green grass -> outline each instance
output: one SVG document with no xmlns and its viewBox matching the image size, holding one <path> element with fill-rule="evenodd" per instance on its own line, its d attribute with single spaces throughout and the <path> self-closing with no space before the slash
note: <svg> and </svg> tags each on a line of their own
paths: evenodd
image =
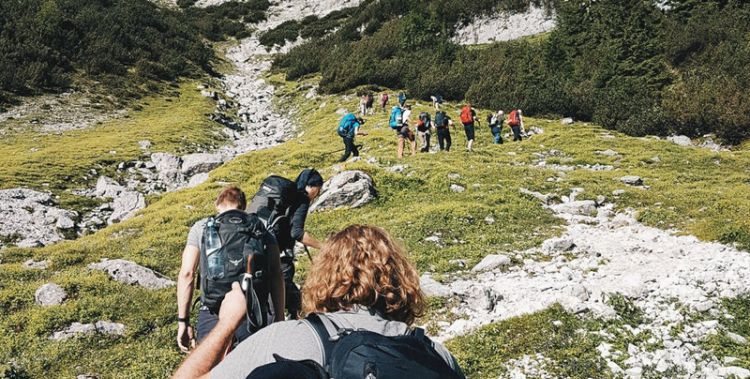
<svg viewBox="0 0 750 379">
<path fill-rule="evenodd" d="M 169 95 L 156 95 L 145 98 L 137 104 L 127 116 L 84 129 L 57 134 L 41 134 L 31 131 L 18 131 L 9 133 L 0 140 L 0 188 L 26 187 L 41 190 L 48 190 L 62 196 L 63 206 L 77 208 L 90 202 L 85 199 L 68 194 L 67 190 L 91 186 L 99 176 L 90 174 L 91 169 L 96 169 L 98 174 L 113 174 L 116 163 L 143 158 L 144 152 L 139 148 L 138 141 L 149 139 L 152 143 L 151 151 L 182 153 L 223 143 L 225 137 L 220 132 L 220 126 L 208 120 L 204 115 L 212 111 L 213 104 L 195 89 L 197 82 L 190 81 L 182 84 L 176 93 Z"/>
<path fill-rule="evenodd" d="M 723 304 L 726 311 L 724 315 L 719 318 L 720 324 L 726 330 L 720 333 L 709 337 L 704 341 L 703 346 L 713 351 L 715 355 L 721 359 L 728 357 L 733 357 L 738 359 L 730 366 L 737 366 L 750 369 L 750 344 L 741 345 L 733 341 L 728 337 L 726 332 L 731 332 L 737 334 L 746 338 L 750 338 L 750 320 L 747 315 L 750 315 L 750 297 L 746 294 L 734 299 L 726 299 Z"/>
<path fill-rule="evenodd" d="M 148 291 L 112 282 L 103 273 L 87 271 L 86 265 L 105 257 L 129 259 L 174 278 L 179 270 L 180 256 L 190 225 L 213 211 L 212 203 L 223 182 L 236 183 L 252 195 L 263 178 L 272 173 L 293 177 L 304 167 L 318 167 L 328 178 L 338 169 L 361 169 L 373 176 L 380 198 L 363 208 L 315 213 L 308 218 L 309 231 L 321 238 L 353 222 L 382 225 L 401 241 L 420 270 L 446 273 L 457 269 L 448 263 L 452 259 L 465 259 L 470 267 L 487 254 L 528 249 L 561 232 L 562 223 L 535 200 L 519 194 L 519 187 L 565 195 L 572 187 L 584 187 L 583 199 L 622 189 L 628 191 L 617 202 L 619 208 L 634 207 L 647 224 L 681 230 L 709 240 L 723 240 L 750 247 L 750 199 L 748 195 L 750 157 L 746 150 L 722 153 L 683 148 L 663 141 L 634 138 L 611 132 L 615 139 L 604 138 L 605 131 L 594 125 L 561 126 L 559 122 L 527 118 L 527 126 L 543 126 L 545 133 L 525 142 L 490 145 L 491 136 L 485 125 L 478 127 L 476 153 L 463 152 L 463 132 L 453 132 L 455 151 L 395 159 L 395 137 L 386 125 L 387 115 L 370 116 L 365 128 L 363 161 L 336 166 L 342 145 L 335 133 L 338 107 L 356 108 L 358 99 L 333 96 L 304 101 L 296 83 L 285 83 L 278 75 L 270 77 L 279 92 L 278 103 L 297 109 L 304 134 L 278 147 L 243 155 L 212 172 L 207 184 L 157 197 L 136 217 L 75 241 L 69 241 L 41 249 L 8 249 L 0 252 L 0 363 L 8 373 L 14 361 L 16 377 L 72 377 L 84 373 L 95 373 L 102 377 L 166 377 L 183 358 L 174 346 L 175 289 Z M 181 100 L 152 99 L 128 121 L 66 136 L 39 137 L 49 144 L 33 143 L 33 137 L 2 142 L 1 186 L 27 185 L 36 188 L 49 181 L 51 188 L 69 188 L 65 176 L 77 177 L 93 165 L 139 157 L 138 139 L 151 139 L 155 150 L 179 152 L 186 140 L 198 143 L 213 135 L 202 115 L 211 107 L 194 92 L 194 84 L 186 84 Z M 505 360 L 540 351 L 556 362 L 552 370 L 562 376 L 601 377 L 601 363 L 592 352 L 593 339 L 575 332 L 587 323 L 556 308 L 496 324 L 448 343 L 472 377 L 497 376 Z M 89 322 L 103 319 L 126 324 L 128 328 L 125 338 L 91 338 L 52 343 L 47 336 L 75 321 Z M 572 171 L 558 183 L 547 182 L 556 172 L 531 166 L 537 159 L 533 154 L 551 149 L 562 151 L 561 164 L 613 164 L 618 170 L 609 172 Z M 62 306 L 43 308 L 33 305 L 33 293 L 39 285 L 51 281 L 61 284 L 71 296 Z M 650 190 L 635 189 L 621 184 L 617 178 L 629 174 L 642 175 Z M 23 270 L 20 263 L 30 258 L 51 260 L 51 268 L 41 272 Z M 45 147 L 38 163 L 26 164 L 30 147 Z M 423 240 L 437 231 L 442 233 L 443 248 Z M 609 149 L 621 152 L 621 157 L 603 157 L 594 152 Z M 448 188 L 453 182 L 467 187 L 466 193 L 453 193 Z M 387 167 L 397 164 L 409 165 L 403 173 L 389 172 Z M 308 259 L 301 256 L 300 274 L 303 278 Z M 414 108 L 414 115 L 429 108 L 429 103 Z M 562 328 L 551 327 L 551 319 L 563 321 Z M 497 222 L 489 225 L 482 220 L 491 214 Z M 445 307 L 445 301 L 432 300 L 434 308 Z M 60 166 L 45 166 L 57 156 Z M 661 163 L 647 163 L 656 154 Z M 460 179 L 448 179 L 450 173 L 459 173 Z M 111 149 L 117 149 L 116 159 L 108 155 Z M 365 162 L 374 156 L 377 166 Z"/>
</svg>

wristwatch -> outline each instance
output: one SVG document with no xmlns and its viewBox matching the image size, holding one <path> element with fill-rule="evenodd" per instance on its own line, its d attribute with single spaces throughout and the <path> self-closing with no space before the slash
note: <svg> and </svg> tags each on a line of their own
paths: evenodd
<svg viewBox="0 0 750 379">
<path fill-rule="evenodd" d="M 190 321 L 189 317 L 183 318 L 178 317 L 177 319 L 178 323 L 181 322 L 187 324 L 191 323 L 190 322 Z"/>
</svg>

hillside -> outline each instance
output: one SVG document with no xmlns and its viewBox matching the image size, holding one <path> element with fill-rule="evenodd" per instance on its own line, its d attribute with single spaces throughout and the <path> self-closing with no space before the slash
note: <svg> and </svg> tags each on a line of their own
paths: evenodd
<svg viewBox="0 0 750 379">
<path fill-rule="evenodd" d="M 484 121 L 478 129 L 474 153 L 465 152 L 461 128 L 453 131 L 454 149 L 396 159 L 396 141 L 383 112 L 367 117 L 361 159 L 337 164 L 342 145 L 334 130 L 343 112 L 356 110 L 361 92 L 408 92 L 415 113 L 434 110 L 423 97 L 443 88 L 454 88 L 443 107 L 455 119 L 465 95 L 479 103 L 478 116 L 511 106 L 504 98 L 523 99 L 531 110 L 534 103 L 520 91 L 500 91 L 486 82 L 467 82 L 468 87 L 418 87 L 420 75 L 493 72 L 504 75 L 518 68 L 511 63 L 483 64 L 492 57 L 520 54 L 532 58 L 559 38 L 566 24 L 551 32 L 514 41 L 463 47 L 434 40 L 394 39 L 396 45 L 380 44 L 412 24 L 471 30 L 476 19 L 518 20 L 508 15 L 554 5 L 563 18 L 573 11 L 548 2 L 478 2 L 474 9 L 457 12 L 464 4 L 452 1 L 312 1 L 251 3 L 265 8 L 235 20 L 239 40 L 219 38 L 211 44 L 217 77 L 203 72 L 160 81 L 163 86 L 129 101 L 126 108 L 106 107 L 81 119 L 72 113 L 97 106 L 86 93 L 27 98 L 0 118 L 0 378 L 166 378 L 184 358 L 175 346 L 175 291 L 173 284 L 189 227 L 212 212 L 217 190 L 231 182 L 252 194 L 270 173 L 293 177 L 304 167 L 317 167 L 327 179 L 345 170 L 360 170 L 373 178 L 379 196 L 364 206 L 314 212 L 308 219 L 308 231 L 321 238 L 353 222 L 383 226 L 402 243 L 421 275 L 423 289 L 429 296 L 429 314 L 418 322 L 453 352 L 470 378 L 750 377 L 750 218 L 750 153 L 747 143 L 723 148 L 710 136 L 692 140 L 686 137 L 633 136 L 593 122 L 565 120 L 539 108 L 524 120 L 530 137 L 516 142 L 494 145 Z M 203 0 L 167 4 L 176 17 L 222 20 L 241 6 L 234 2 Z M 351 72 L 340 52 L 346 47 L 353 57 L 382 63 L 399 76 L 370 76 L 368 71 Z M 422 69 L 404 64 L 434 43 L 449 49 L 431 57 L 438 66 Z M 722 4 L 719 17 L 742 7 L 730 20 L 743 20 L 744 4 Z M 38 191 L 39 203 L 18 202 L 17 189 Z M 70 109 L 49 124 L 37 122 L 49 109 Z M 271 56 L 267 49 L 279 35 L 290 44 L 275 49 L 289 54 Z M 734 41 L 747 37 L 721 32 L 706 22 L 714 37 Z M 686 0 L 672 9 L 689 18 L 695 3 Z M 318 66 L 299 66 L 299 57 L 317 53 Z M 621 9 L 619 2 L 587 5 L 598 11 Z M 297 280 L 304 281 L 308 258 L 299 256 Z M 349 25 L 363 25 L 375 20 L 350 42 Z M 744 59 L 741 53 L 733 64 L 715 66 L 744 78 L 734 64 Z M 216 29 L 204 23 L 199 32 L 204 43 Z M 547 88 L 528 74 L 524 79 L 529 89 Z M 741 105 L 747 90 L 737 89 L 736 103 Z M 119 210 L 123 198 L 135 200 Z"/>
</svg>

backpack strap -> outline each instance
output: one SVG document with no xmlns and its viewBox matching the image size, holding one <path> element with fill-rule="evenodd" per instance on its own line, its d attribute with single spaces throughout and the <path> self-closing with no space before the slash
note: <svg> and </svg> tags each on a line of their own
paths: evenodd
<svg viewBox="0 0 750 379">
<path fill-rule="evenodd" d="M 317 336 L 323 348 L 323 361 L 327 367 L 328 365 L 328 360 L 330 359 L 333 348 L 339 334 L 338 331 L 338 327 L 326 316 L 323 314 L 315 313 L 308 316 L 305 320 L 315 333 Z"/>
</svg>

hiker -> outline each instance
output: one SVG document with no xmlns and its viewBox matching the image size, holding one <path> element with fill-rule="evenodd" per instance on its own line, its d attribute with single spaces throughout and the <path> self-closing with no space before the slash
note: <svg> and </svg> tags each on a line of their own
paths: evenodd
<svg viewBox="0 0 750 379">
<path fill-rule="evenodd" d="M 385 92 L 383 92 L 380 97 L 380 104 L 383 113 L 386 113 L 386 109 L 389 101 L 389 95 Z"/>
<path fill-rule="evenodd" d="M 374 97 L 371 92 L 366 94 L 365 114 L 365 115 L 370 114 L 374 114 L 373 107 L 374 101 Z"/>
<path fill-rule="evenodd" d="M 359 106 L 359 112 L 361 116 L 365 116 L 367 111 L 367 95 L 365 94 L 363 94 L 360 99 Z"/>
<path fill-rule="evenodd" d="M 398 95 L 398 101 L 399 105 L 403 108 L 405 106 L 407 98 L 404 92 L 400 92 Z"/>
<path fill-rule="evenodd" d="M 407 140 L 411 149 L 412 156 L 416 155 L 416 139 L 414 134 L 410 127 L 410 116 L 412 112 L 410 105 L 407 105 L 403 111 L 403 122 L 398 135 L 398 139 L 397 156 L 399 159 L 403 158 L 403 151 L 405 147 Z"/>
<path fill-rule="evenodd" d="M 301 309 L 301 297 L 300 290 L 294 282 L 295 266 L 295 255 L 294 248 L 297 241 L 306 247 L 321 249 L 322 244 L 305 230 L 305 223 L 310 205 L 320 193 L 323 183 L 323 178 L 316 169 L 304 169 L 294 181 L 278 176 L 270 176 L 263 181 L 259 190 L 253 198 L 249 207 L 249 211 L 256 214 L 264 223 L 270 233 L 276 238 L 281 256 L 280 260 L 285 286 L 286 308 L 290 319 L 296 319 Z"/>
<path fill-rule="evenodd" d="M 410 326 L 425 313 L 426 303 L 420 287 L 418 273 L 400 246 L 380 227 L 352 225 L 331 237 L 314 260 L 303 289 L 303 308 L 308 317 L 304 320 L 291 320 L 273 324 L 247 339 L 215 366 L 223 352 L 216 348 L 229 338 L 232 330 L 244 316 L 241 290 L 237 287 L 227 295 L 227 301 L 233 304 L 222 309 L 219 325 L 203 344 L 184 361 L 173 377 L 179 379 L 206 377 L 220 379 L 321 377 L 400 378 L 430 378 L 461 379 L 464 375 L 456 360 L 445 347 L 423 335 L 423 329 L 410 330 Z M 356 347 L 358 352 L 344 357 Z"/>
<path fill-rule="evenodd" d="M 511 128 L 514 135 L 513 141 L 522 141 L 522 133 L 523 123 L 521 111 L 520 109 L 514 109 L 509 113 L 508 118 L 508 124 Z"/>
<path fill-rule="evenodd" d="M 450 149 L 452 142 L 449 128 L 453 123 L 449 116 L 443 111 L 438 111 L 435 115 L 435 126 L 440 150 L 450 151 Z"/>
<path fill-rule="evenodd" d="M 463 125 L 467 141 L 467 151 L 471 152 L 473 150 L 472 146 L 474 141 L 475 135 L 475 128 L 474 124 L 475 122 L 479 123 L 475 110 L 468 102 L 462 109 L 460 113 L 460 119 Z"/>
<path fill-rule="evenodd" d="M 186 352 L 190 349 L 193 333 L 190 317 L 196 267 L 200 264 L 200 305 L 196 326 L 196 338 L 199 345 L 217 324 L 225 296 L 231 289 L 232 283 L 242 280 L 250 260 L 256 263 L 252 273 L 263 272 L 263 281 L 253 282 L 253 288 L 259 302 L 246 303 L 244 296 L 239 306 L 246 310 L 249 306 L 261 316 L 254 319 L 253 325 L 248 321 L 235 324 L 230 333 L 239 343 L 259 328 L 266 325 L 268 314 L 273 312 L 276 321 L 283 321 L 284 297 L 284 286 L 280 266 L 279 251 L 276 240 L 265 228 L 255 215 L 245 213 L 246 203 L 245 195 L 238 187 L 230 186 L 222 190 L 214 202 L 218 215 L 200 220 L 191 227 L 182 256 L 181 267 L 177 282 L 178 325 L 177 344 L 181 351 Z M 269 293 L 273 304 L 273 311 L 268 306 Z"/>
<path fill-rule="evenodd" d="M 417 121 L 417 129 L 422 145 L 420 152 L 429 152 L 430 147 L 430 143 L 431 131 L 432 125 L 429 113 L 425 112 L 421 112 Z"/>
<path fill-rule="evenodd" d="M 435 110 L 436 111 L 440 111 L 440 106 L 443 102 L 442 96 L 438 95 L 435 95 L 431 96 L 432 103 Z"/>
<path fill-rule="evenodd" d="M 357 135 L 366 136 L 367 134 L 359 130 L 360 128 L 366 121 L 362 118 L 358 118 L 352 113 L 348 113 L 342 117 L 338 127 L 338 135 L 343 138 L 344 146 L 344 153 L 338 162 L 345 162 L 351 154 L 355 157 L 359 157 L 358 147 L 355 145 L 354 140 Z"/>
<path fill-rule="evenodd" d="M 501 135 L 503 122 L 504 122 L 504 113 L 501 109 L 495 114 L 489 114 L 487 117 L 487 121 L 491 132 L 493 136 L 494 144 L 501 144 L 504 142 Z"/>
</svg>

